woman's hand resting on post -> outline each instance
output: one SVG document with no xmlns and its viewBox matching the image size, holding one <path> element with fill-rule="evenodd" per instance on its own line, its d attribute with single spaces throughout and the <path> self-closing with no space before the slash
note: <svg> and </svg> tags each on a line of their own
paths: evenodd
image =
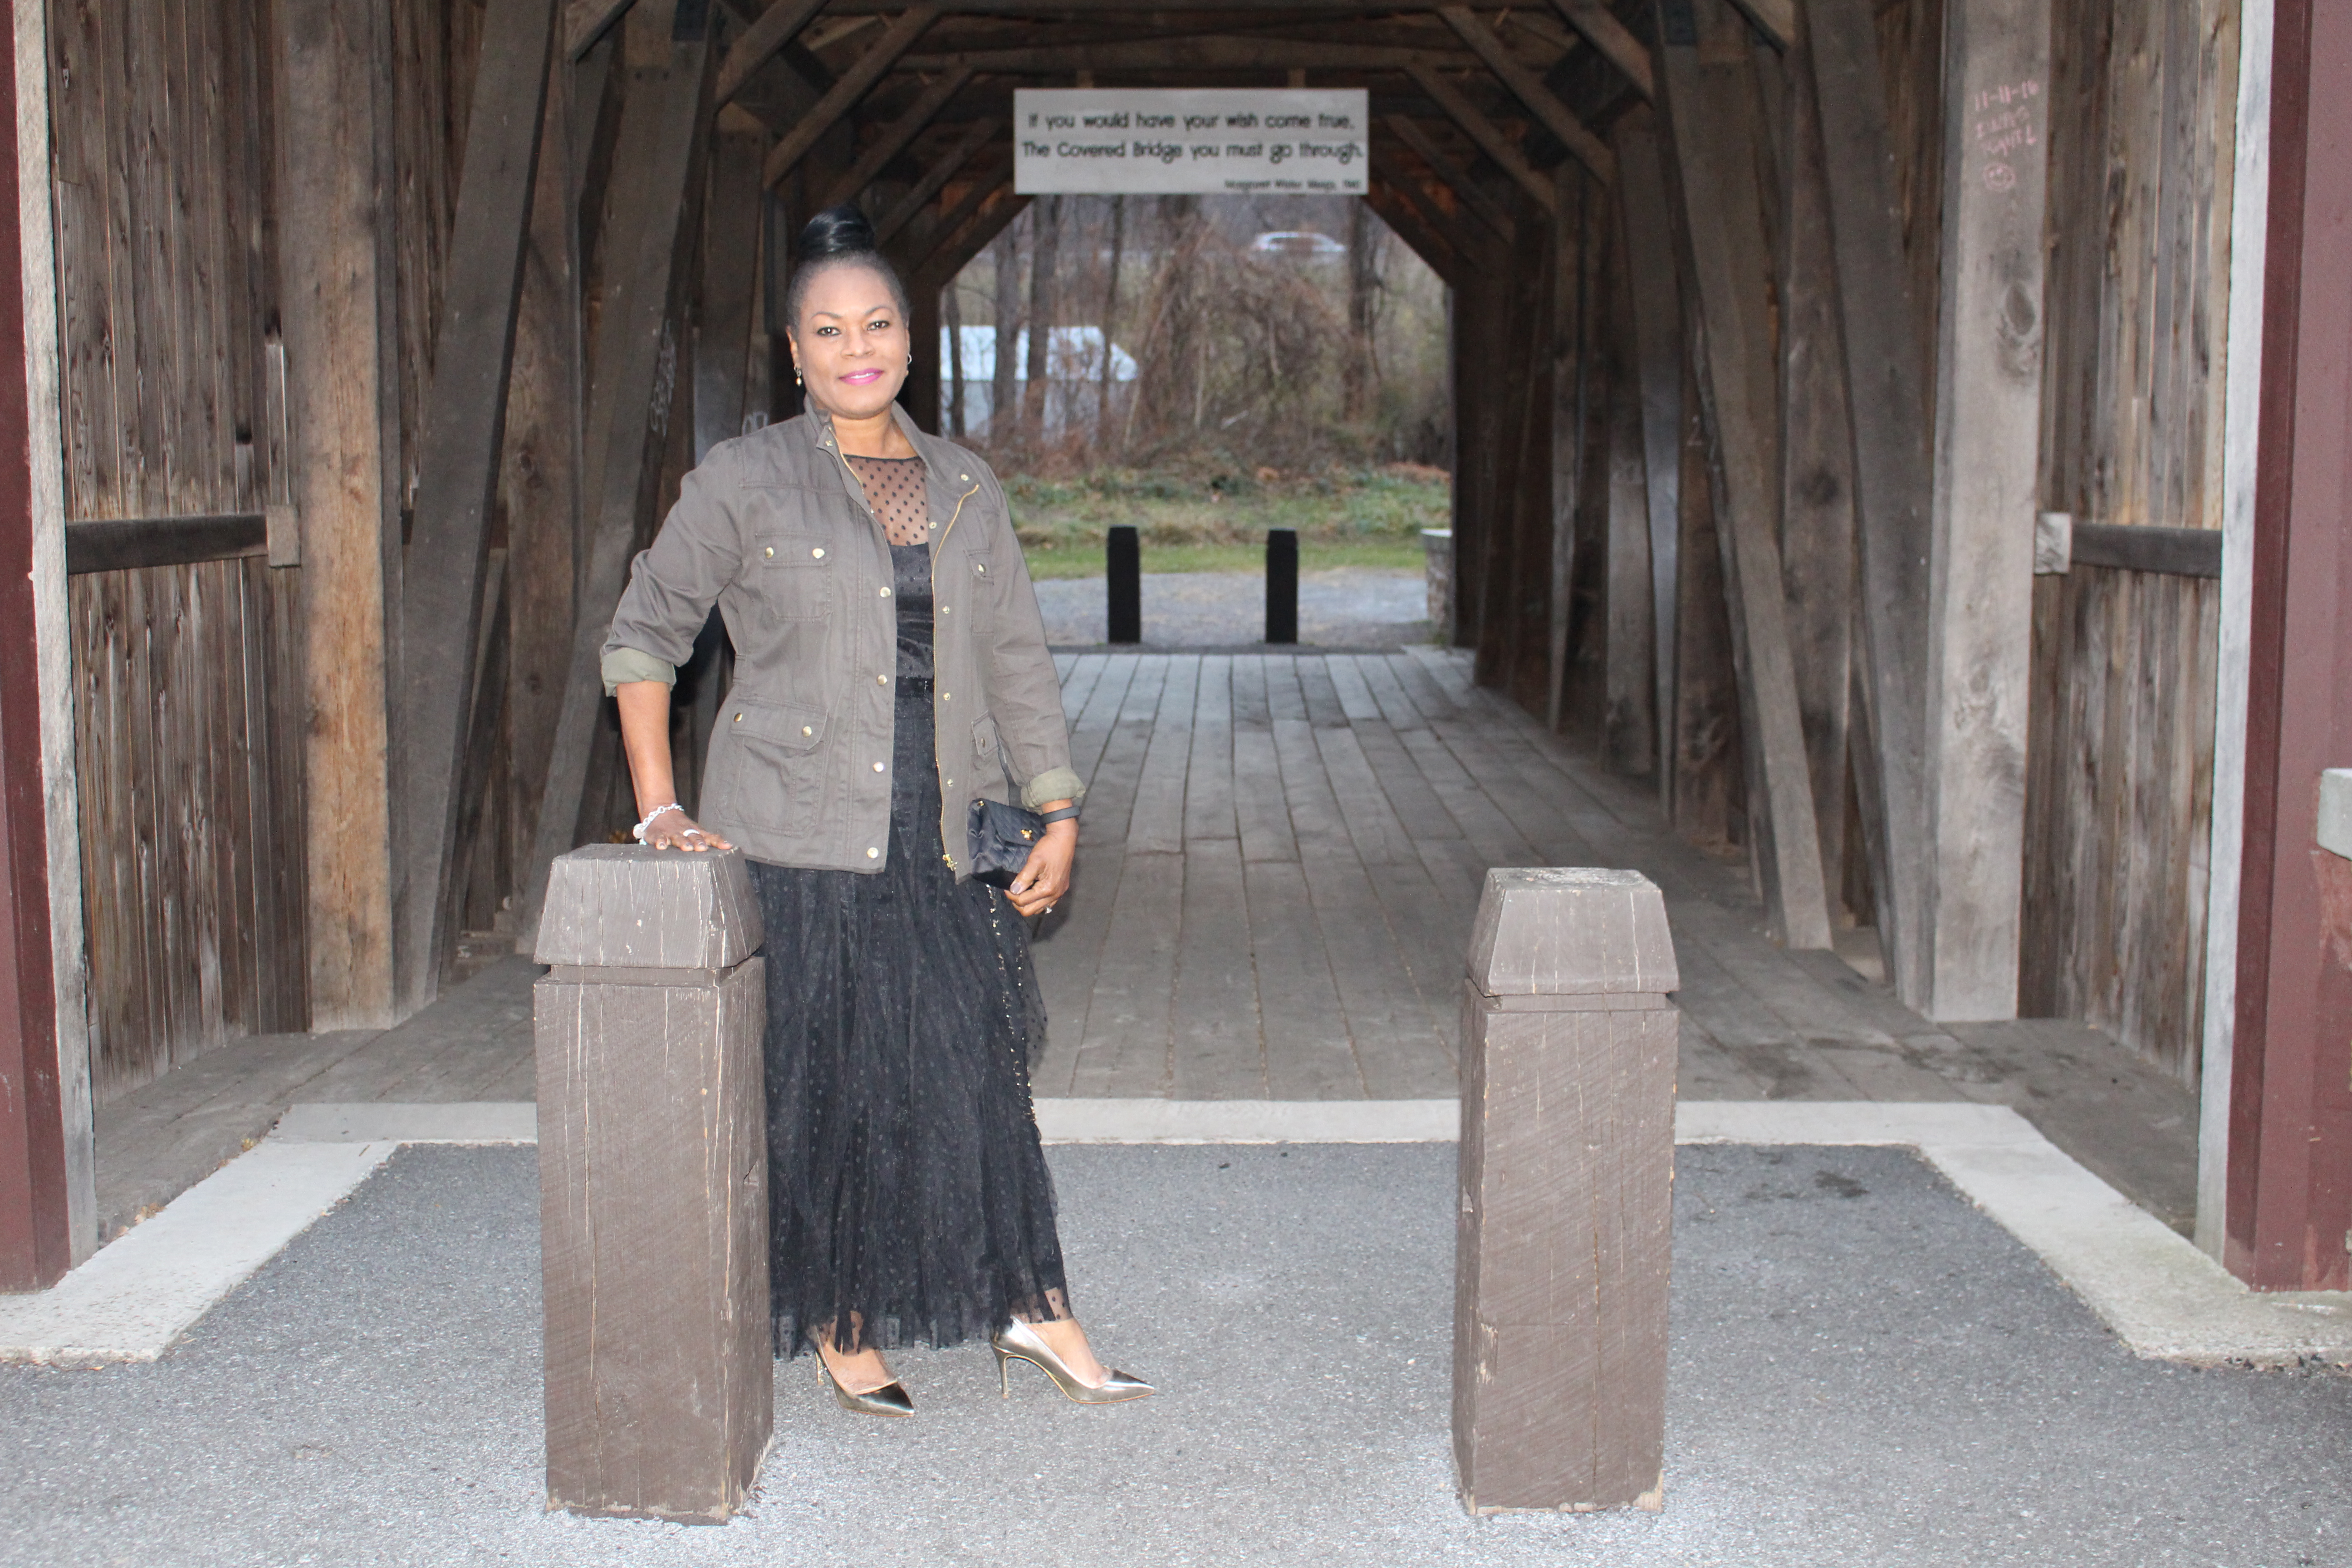
<svg viewBox="0 0 2352 1568">
<path fill-rule="evenodd" d="M 709 850 L 728 851 L 734 847 L 731 843 L 702 828 L 680 809 L 662 811 L 645 825 L 642 842 L 656 849 Z"/>
<path fill-rule="evenodd" d="M 1066 819 L 1047 825 L 1043 838 L 1034 848 L 1006 895 L 1023 917 L 1034 917 L 1051 909 L 1068 889 L 1077 841 L 1077 822 Z M 1067 803 L 1054 803 L 1047 807 L 1052 809 Z"/>
</svg>

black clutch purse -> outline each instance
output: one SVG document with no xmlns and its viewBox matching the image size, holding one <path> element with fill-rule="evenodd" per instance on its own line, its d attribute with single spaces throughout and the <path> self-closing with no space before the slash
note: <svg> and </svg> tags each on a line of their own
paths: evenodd
<svg viewBox="0 0 2352 1568">
<path fill-rule="evenodd" d="M 1003 889 L 1012 887 L 1038 841 L 1043 837 L 1045 823 L 1039 813 L 1019 806 L 983 798 L 972 799 L 968 809 L 968 847 L 972 878 Z"/>
</svg>

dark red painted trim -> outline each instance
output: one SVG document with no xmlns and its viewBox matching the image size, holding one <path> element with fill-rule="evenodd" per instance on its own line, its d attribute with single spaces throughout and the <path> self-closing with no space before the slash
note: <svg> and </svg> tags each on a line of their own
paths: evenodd
<svg viewBox="0 0 2352 1568">
<path fill-rule="evenodd" d="M 13 30 L 0 29 L 0 1289 L 26 1290 L 49 1285 L 69 1267 L 71 1247 L 58 1065 L 39 714 L 39 685 L 31 572 L 34 529 L 22 290 Z"/>
<path fill-rule="evenodd" d="M 2347 1231 L 2352 1228 L 2352 1022 L 2336 1011 L 2315 839 L 2317 777 L 2324 767 L 2352 765 L 2352 96 L 2313 87 L 2352 79 L 2352 7 L 2314 0 L 2280 0 L 2275 15 L 2261 423 L 2257 460 L 2243 853 L 2224 1257 L 2229 1268 L 2260 1289 L 2343 1289 L 2347 1281 Z"/>
</svg>

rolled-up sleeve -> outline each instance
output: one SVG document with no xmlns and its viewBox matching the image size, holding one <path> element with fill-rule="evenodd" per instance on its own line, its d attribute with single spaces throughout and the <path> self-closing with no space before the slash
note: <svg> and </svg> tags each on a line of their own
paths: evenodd
<svg viewBox="0 0 2352 1568">
<path fill-rule="evenodd" d="M 659 679 L 674 682 L 676 668 L 686 663 L 713 604 L 739 573 L 742 551 L 739 520 L 732 503 L 737 486 L 722 462 L 712 461 L 690 471 L 651 547 L 636 555 L 603 650 L 602 668 L 608 693 L 622 680 Z"/>
<path fill-rule="evenodd" d="M 634 647 L 607 647 L 601 659 L 601 672 L 606 696 L 614 696 L 621 684 L 654 681 L 674 688 L 677 680 L 677 666 Z"/>
</svg>

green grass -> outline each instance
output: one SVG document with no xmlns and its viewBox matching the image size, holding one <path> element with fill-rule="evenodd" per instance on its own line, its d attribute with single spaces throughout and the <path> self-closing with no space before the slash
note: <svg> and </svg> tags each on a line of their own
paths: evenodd
<svg viewBox="0 0 2352 1568">
<path fill-rule="evenodd" d="M 1004 484 L 1033 577 L 1061 578 L 1099 575 L 1105 569 L 1105 540 L 1111 525 L 1136 525 L 1141 535 L 1143 570 L 1148 573 L 1255 571 L 1263 567 L 1265 534 L 1271 528 L 1294 528 L 1300 535 L 1302 570 L 1358 566 L 1418 571 L 1423 563 L 1422 528 L 1448 526 L 1451 482 L 1438 470 L 1399 465 L 1378 468 L 1286 475 L 1267 468 L 1239 473 L 1207 468 L 1197 473 L 1104 469 L 1073 480 L 1013 475 Z"/>
<path fill-rule="evenodd" d="M 1264 544 L 1181 544 L 1163 546 L 1146 544 L 1140 553 L 1143 573 L 1256 573 L 1264 568 Z M 1417 541 L 1409 544 L 1384 542 L 1300 543 L 1300 564 L 1302 572 L 1349 566 L 1421 573 L 1424 566 L 1424 549 Z M 1107 571 L 1106 548 L 1100 544 L 1080 544 L 1064 547 L 1026 546 L 1024 552 L 1033 579 L 1099 577 Z"/>
</svg>

